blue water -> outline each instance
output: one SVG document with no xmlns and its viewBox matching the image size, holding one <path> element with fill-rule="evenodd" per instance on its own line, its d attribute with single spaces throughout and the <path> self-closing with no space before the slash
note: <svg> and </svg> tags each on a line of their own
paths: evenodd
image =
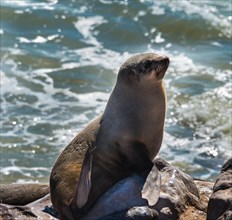
<svg viewBox="0 0 232 220">
<path fill-rule="evenodd" d="M 231 124 L 232 120 L 231 107 L 231 66 L 232 6 L 230 1 L 222 0 L 218 1 L 146 0 L 130 0 L 126 1 L 106 0 L 75 0 L 1 0 L 1 26 L 0 30 L 1 46 L 1 182 L 47 182 L 51 168 L 59 154 L 72 138 L 91 120 L 103 111 L 111 90 L 115 82 L 118 69 L 126 59 L 136 53 L 155 52 L 169 56 L 171 63 L 164 80 L 168 98 L 168 107 L 164 140 L 160 155 L 173 164 L 194 177 L 210 180 L 214 180 L 220 171 L 221 166 L 225 160 L 232 156 Z"/>
</svg>

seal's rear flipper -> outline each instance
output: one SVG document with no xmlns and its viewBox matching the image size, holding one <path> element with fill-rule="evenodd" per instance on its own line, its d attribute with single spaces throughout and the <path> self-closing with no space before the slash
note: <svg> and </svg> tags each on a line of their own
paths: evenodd
<svg viewBox="0 0 232 220">
<path fill-rule="evenodd" d="M 161 175 L 156 165 L 153 165 L 153 166 L 150 172 L 147 177 L 142 190 L 141 192 L 142 194 L 142 198 L 147 200 L 150 207 L 156 204 L 159 198 L 160 193 L 161 181 Z"/>
<path fill-rule="evenodd" d="M 86 153 L 85 158 L 83 163 L 81 172 L 76 192 L 73 198 L 78 208 L 82 208 L 86 203 L 88 199 L 89 194 L 91 187 L 91 179 L 92 161 L 92 153 L 88 150 Z"/>
</svg>

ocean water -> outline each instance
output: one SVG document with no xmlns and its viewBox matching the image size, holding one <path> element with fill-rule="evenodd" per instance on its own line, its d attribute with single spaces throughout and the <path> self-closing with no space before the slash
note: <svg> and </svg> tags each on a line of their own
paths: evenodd
<svg viewBox="0 0 232 220">
<path fill-rule="evenodd" d="M 192 1 L 178 0 L 87 0 L 1 0 L 1 26 L 0 30 L 1 46 L 1 157 L 1 183 L 18 182 L 47 182 L 52 166 L 61 151 L 75 135 L 103 110 L 116 79 L 118 69 L 126 59 L 136 53 L 155 52 L 169 56 L 171 63 L 164 80 L 168 98 L 168 107 L 163 145 L 159 154 L 168 161 L 194 177 L 214 181 L 223 163 L 232 156 L 231 123 L 232 117 L 231 86 L 231 72 L 232 2 L 225 0 L 196 0 Z"/>
</svg>

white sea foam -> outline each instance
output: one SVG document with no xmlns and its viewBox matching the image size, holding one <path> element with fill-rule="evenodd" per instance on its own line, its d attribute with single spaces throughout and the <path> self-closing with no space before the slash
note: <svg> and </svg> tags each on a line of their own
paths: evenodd
<svg viewBox="0 0 232 220">
<path fill-rule="evenodd" d="M 87 47 L 75 50 L 70 51 L 70 53 L 73 53 L 80 58 L 78 63 L 72 63 L 74 62 L 68 63 L 63 63 L 62 66 L 64 68 L 68 68 L 66 69 L 79 67 L 81 66 L 92 65 L 100 66 L 113 71 L 113 72 L 117 73 L 119 67 L 131 54 L 125 51 L 122 55 L 118 52 L 107 49 L 103 49 L 102 47 L 95 46 L 93 47 Z M 63 62 L 66 60 L 64 56 Z"/>
<path fill-rule="evenodd" d="M 55 6 L 58 2 L 58 0 L 49 0 L 45 3 L 36 2 L 25 0 L 2 0 L 1 3 L 3 5 L 12 6 L 20 8 L 27 8 L 29 7 L 35 9 L 39 9 L 54 10 Z"/>
<path fill-rule="evenodd" d="M 49 41 L 51 41 L 59 37 L 59 35 L 57 34 L 53 34 L 55 35 L 50 35 L 46 37 L 40 36 L 36 36 L 36 38 L 34 39 L 28 39 L 24 37 L 17 37 L 17 39 L 18 39 L 20 43 L 40 43 L 38 44 L 42 43 L 45 43 Z"/>
<path fill-rule="evenodd" d="M 166 40 L 162 37 L 161 38 L 161 33 L 159 32 L 155 38 L 154 42 L 155 41 L 157 43 L 162 43 Z"/>
<path fill-rule="evenodd" d="M 10 167 L 5 167 L 0 169 L 1 173 L 5 175 L 9 175 L 12 172 L 17 172 L 22 174 L 26 176 L 31 176 L 30 171 L 33 171 L 39 173 L 41 171 L 49 171 L 48 168 L 42 167 L 30 167 L 32 168 L 27 167 L 13 166 L 8 166 Z"/>
<path fill-rule="evenodd" d="M 101 16 L 94 16 L 92 17 L 79 17 L 77 22 L 74 23 L 74 25 L 79 32 L 83 35 L 84 39 L 85 42 L 96 46 L 100 46 L 101 45 L 94 36 L 98 34 L 94 29 L 95 29 L 95 27 L 108 22 Z"/>
<path fill-rule="evenodd" d="M 154 4 L 151 9 L 153 15 L 161 15 L 165 14 L 165 9 L 163 8 L 158 4 Z M 156 2 L 157 1 L 153 2 L 156 3 Z"/>
<path fill-rule="evenodd" d="M 225 17 L 218 13 L 218 12 L 217 8 L 209 4 L 213 2 L 209 1 L 204 3 L 203 5 L 201 1 L 190 1 L 184 0 L 178 1 L 168 0 L 164 0 L 162 1 L 154 1 L 154 3 L 152 13 L 156 15 L 157 11 L 159 12 L 159 11 L 163 12 L 162 9 L 165 10 L 165 7 L 167 7 L 173 12 L 180 11 L 185 13 L 188 15 L 192 15 L 196 14 L 204 19 L 210 24 L 221 31 L 221 33 L 228 37 L 232 37 L 231 27 L 230 16 L 229 17 Z M 228 2 L 226 7 L 229 13 L 232 9 L 232 5 Z M 222 1 L 221 3 L 224 7 L 225 2 Z"/>
</svg>

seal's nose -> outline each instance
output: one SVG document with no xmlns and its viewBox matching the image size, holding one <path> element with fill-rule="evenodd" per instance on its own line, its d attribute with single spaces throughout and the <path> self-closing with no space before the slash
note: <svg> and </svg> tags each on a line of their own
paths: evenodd
<svg viewBox="0 0 232 220">
<path fill-rule="evenodd" d="M 160 63 L 166 66 L 168 66 L 170 62 L 169 58 L 166 56 L 165 56 L 160 59 Z"/>
</svg>

